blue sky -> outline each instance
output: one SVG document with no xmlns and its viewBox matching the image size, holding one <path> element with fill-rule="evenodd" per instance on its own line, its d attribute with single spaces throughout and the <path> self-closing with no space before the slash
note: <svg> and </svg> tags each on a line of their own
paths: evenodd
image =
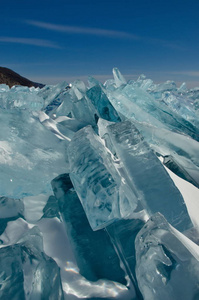
<svg viewBox="0 0 199 300">
<path fill-rule="evenodd" d="M 84 79 L 91 75 L 103 81 L 112 77 L 112 68 L 117 66 L 127 79 L 134 79 L 143 73 L 156 82 L 160 82 L 168 80 L 174 80 L 179 84 L 186 80 L 188 87 L 199 86 L 199 0 L 125 0 L 119 1 L 105 0 L 39 0 L 10 0 L 1 4 L 0 60 L 0 66 L 8 67 L 32 80 L 49 84 L 54 84 L 64 80 L 69 82 L 77 78 Z"/>
</svg>

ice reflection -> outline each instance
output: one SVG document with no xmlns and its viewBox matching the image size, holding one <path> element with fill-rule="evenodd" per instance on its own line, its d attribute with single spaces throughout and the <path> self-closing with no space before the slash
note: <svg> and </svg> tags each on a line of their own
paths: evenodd
<svg viewBox="0 0 199 300">
<path fill-rule="evenodd" d="M 77 274 L 79 274 L 78 268 L 75 266 L 73 262 L 68 261 L 66 262 L 67 266 L 65 267 L 65 271 L 71 272 Z"/>
<path fill-rule="evenodd" d="M 83 298 L 98 297 L 106 299 L 111 298 L 123 299 L 126 297 L 124 297 L 128 289 L 127 287 L 119 283 L 107 280 L 99 280 L 95 282 L 93 282 L 89 281 L 79 274 L 78 269 L 74 263 L 70 261 L 67 261 L 66 264 L 67 265 L 64 269 L 64 271 L 62 268 L 62 284 L 64 292 L 67 294 L 67 300 L 69 295 L 73 295 L 77 297 L 78 298 Z"/>
</svg>

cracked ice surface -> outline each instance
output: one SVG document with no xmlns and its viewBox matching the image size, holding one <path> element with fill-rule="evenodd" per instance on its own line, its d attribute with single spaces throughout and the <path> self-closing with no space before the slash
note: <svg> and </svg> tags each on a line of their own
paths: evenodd
<svg viewBox="0 0 199 300">
<path fill-rule="evenodd" d="M 88 77 L 88 85 L 78 79 L 69 85 L 65 82 L 42 88 L 12 87 L 0 84 L 0 117 L 1 123 L 0 146 L 0 259 L 1 268 L 0 281 L 0 299 L 49 299 L 90 299 L 177 300 L 181 299 L 196 300 L 199 296 L 199 223 L 198 219 L 199 179 L 199 88 L 189 90 L 184 83 L 178 88 L 173 81 L 157 84 L 143 75 L 136 80 L 127 81 L 116 67 L 113 71 L 113 79 L 108 80 L 103 84 L 92 77 Z"/>
</svg>

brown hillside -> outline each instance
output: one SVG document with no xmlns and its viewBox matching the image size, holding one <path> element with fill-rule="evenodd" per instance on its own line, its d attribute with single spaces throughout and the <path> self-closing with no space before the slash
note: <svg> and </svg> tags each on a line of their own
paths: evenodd
<svg viewBox="0 0 199 300">
<path fill-rule="evenodd" d="M 44 86 L 45 85 L 33 82 L 26 78 L 13 71 L 10 69 L 4 67 L 0 67 L 0 84 L 6 84 L 10 87 L 14 86 L 15 85 L 19 85 L 31 87 L 32 86 L 36 87 L 40 87 L 40 88 Z"/>
</svg>

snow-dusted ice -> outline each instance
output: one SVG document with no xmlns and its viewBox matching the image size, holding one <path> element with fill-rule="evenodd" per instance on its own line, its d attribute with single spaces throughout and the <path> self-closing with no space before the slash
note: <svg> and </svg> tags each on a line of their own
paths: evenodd
<svg viewBox="0 0 199 300">
<path fill-rule="evenodd" d="M 187 89 L 185 82 L 178 88 L 174 81 L 157 84 L 141 74 L 137 80 L 127 81 L 117 68 L 113 68 L 113 77 L 103 84 L 92 77 L 88 77 L 88 85 L 78 79 L 71 83 L 63 82 L 56 85 L 40 88 L 0 85 L 0 267 L 0 299 L 30 300 L 55 299 L 164 300 L 195 300 L 199 298 L 199 159 L 199 88 Z"/>
</svg>

